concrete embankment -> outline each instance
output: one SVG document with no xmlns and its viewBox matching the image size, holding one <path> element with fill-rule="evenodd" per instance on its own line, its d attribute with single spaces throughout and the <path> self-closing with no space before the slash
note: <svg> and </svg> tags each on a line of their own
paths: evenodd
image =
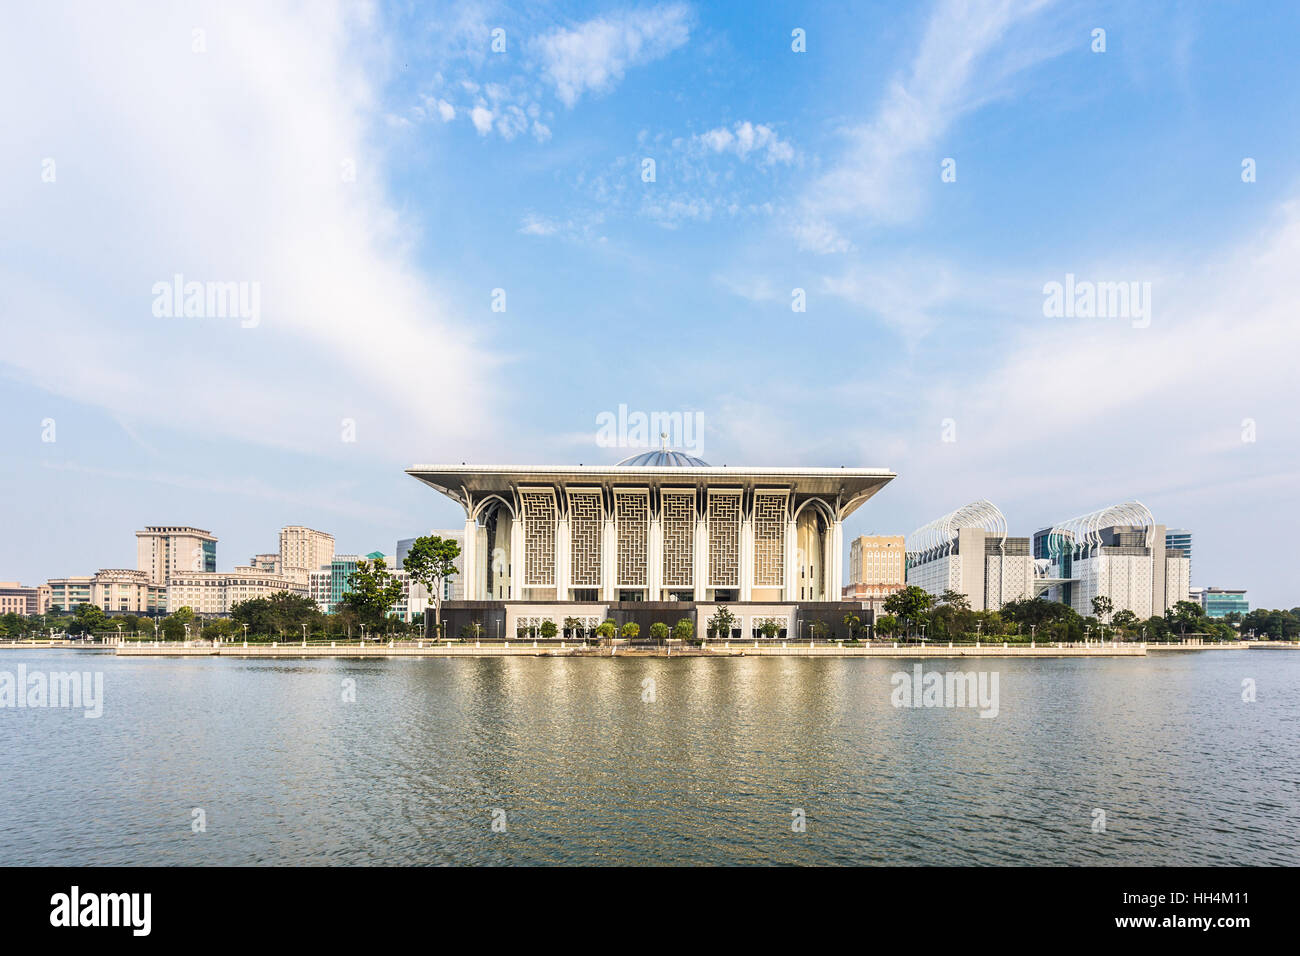
<svg viewBox="0 0 1300 956">
<path fill-rule="evenodd" d="M 712 644 L 706 647 L 598 647 L 524 643 L 438 644 L 413 642 L 361 646 L 353 644 L 329 645 L 316 644 L 187 646 L 181 645 L 120 645 L 118 656 L 145 657 L 331 658 L 557 656 L 572 657 L 707 657 L 752 656 L 924 658 L 967 657 L 1144 657 L 1148 648 L 1141 644 L 1104 644 L 1059 646 L 993 645 L 960 645 L 953 647 L 938 645 L 901 645 L 841 646 L 834 644 Z"/>
</svg>

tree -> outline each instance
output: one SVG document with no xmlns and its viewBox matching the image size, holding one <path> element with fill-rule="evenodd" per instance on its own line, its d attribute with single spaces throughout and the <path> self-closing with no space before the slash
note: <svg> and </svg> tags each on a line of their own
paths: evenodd
<svg viewBox="0 0 1300 956">
<path fill-rule="evenodd" d="M 411 579 L 422 585 L 433 598 L 435 613 L 435 636 L 441 636 L 441 608 L 445 580 L 456 573 L 455 559 L 462 553 L 455 539 L 435 536 L 416 537 L 403 561 L 403 567 Z"/>
<path fill-rule="evenodd" d="M 816 640 L 826 640 L 830 635 L 830 625 L 824 620 L 819 619 L 812 623 L 810 629 L 811 636 Z"/>
<path fill-rule="evenodd" d="M 311 633 L 324 632 L 326 623 L 315 602 L 309 598 L 282 591 L 263 597 L 249 599 L 235 604 L 231 607 L 231 620 L 242 630 L 242 625 L 247 624 L 249 634 L 256 636 L 299 634 L 304 623 Z M 350 612 L 336 616 L 346 629 L 356 615 Z"/>
<path fill-rule="evenodd" d="M 1103 595 L 1099 595 L 1092 598 L 1091 605 L 1094 615 L 1105 622 L 1109 623 L 1109 615 L 1113 612 L 1114 608 L 1113 601 L 1107 596 Z"/>
<path fill-rule="evenodd" d="M 684 642 L 691 642 L 694 636 L 694 625 L 690 618 L 684 617 L 677 621 L 673 627 L 672 633 L 674 639 Z"/>
<path fill-rule="evenodd" d="M 1124 631 L 1131 631 L 1139 625 L 1139 619 L 1132 610 L 1125 608 L 1114 614 L 1110 624 Z"/>
<path fill-rule="evenodd" d="M 880 617 L 876 623 L 876 626 L 879 631 L 887 635 L 893 635 L 898 627 L 898 620 L 894 615 L 886 614 Z"/>
<path fill-rule="evenodd" d="M 669 629 L 667 623 L 660 621 L 655 621 L 650 628 L 650 637 L 657 643 L 662 644 L 667 641 L 669 634 Z"/>
<path fill-rule="evenodd" d="M 67 628 L 69 634 L 90 634 L 96 631 L 102 631 L 108 628 L 108 619 L 99 606 L 89 603 L 77 605 L 73 615 L 73 619 Z"/>
<path fill-rule="evenodd" d="M 374 626 L 382 626 L 391 608 L 402 598 L 402 583 L 389 572 L 383 557 L 376 557 L 372 562 L 362 558 L 358 561 L 356 570 L 350 575 L 348 583 L 349 591 L 343 596 L 342 605 L 354 611 L 361 622 Z"/>
<path fill-rule="evenodd" d="M 950 589 L 945 589 L 940 596 L 938 600 L 939 604 L 952 607 L 957 610 L 969 611 L 970 607 L 969 598 L 963 593 Z"/>
<path fill-rule="evenodd" d="M 859 615 L 853 612 L 849 612 L 843 617 L 843 622 L 847 629 L 850 640 L 853 640 L 858 630 L 861 626 L 861 619 Z"/>
<path fill-rule="evenodd" d="M 602 640 L 612 640 L 617 632 L 617 624 L 611 619 L 607 619 L 595 628 L 597 636 Z"/>
<path fill-rule="evenodd" d="M 621 636 L 627 640 L 634 640 L 639 636 L 640 630 L 639 624 L 630 621 L 623 624 L 621 631 Z"/>
<path fill-rule="evenodd" d="M 575 617 L 571 616 L 565 618 L 564 623 L 564 629 L 566 637 L 571 636 L 577 636 L 578 632 L 583 629 L 582 621 Z"/>
<path fill-rule="evenodd" d="M 770 640 L 774 640 L 780 632 L 780 626 L 776 620 L 772 619 L 765 619 L 758 629 L 765 639 Z"/>
<path fill-rule="evenodd" d="M 708 620 L 708 632 L 717 639 L 729 639 L 733 628 L 737 620 L 734 614 L 724 605 L 720 605 L 713 616 Z"/>
<path fill-rule="evenodd" d="M 1204 614 L 1204 610 L 1198 602 L 1180 601 L 1166 611 L 1165 617 L 1171 629 L 1177 629 L 1181 635 L 1185 636 L 1189 627 L 1196 628 Z"/>
<path fill-rule="evenodd" d="M 884 603 L 884 610 L 890 614 L 903 619 L 910 624 L 918 620 L 931 605 L 933 601 L 932 595 L 924 589 L 915 585 L 910 585 L 890 595 Z"/>
<path fill-rule="evenodd" d="M 542 638 L 548 640 L 552 640 L 556 637 L 558 629 L 554 621 L 547 619 L 540 626 L 539 632 Z"/>
</svg>

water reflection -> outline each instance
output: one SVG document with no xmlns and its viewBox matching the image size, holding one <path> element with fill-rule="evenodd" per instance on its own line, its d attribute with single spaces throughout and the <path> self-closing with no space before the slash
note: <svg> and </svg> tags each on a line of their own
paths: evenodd
<svg viewBox="0 0 1300 956">
<path fill-rule="evenodd" d="M 1001 713 L 982 720 L 973 709 L 897 709 L 890 704 L 890 676 L 911 661 L 765 658 L 283 660 L 94 658 L 105 674 L 106 712 L 96 721 L 67 711 L 0 711 L 0 864 L 533 863 L 1298 864 L 1293 834 L 1300 823 L 1300 654 L 1228 650 L 1133 660 L 929 661 L 925 669 L 998 670 Z M 53 670 L 86 665 L 71 652 L 51 651 L 26 658 L 29 667 Z M 1242 676 L 1259 681 L 1259 703 L 1240 702 Z M 1091 833 L 1092 809 L 1106 809 L 1107 833 Z M 192 834 L 189 813 L 205 810 L 208 832 Z M 791 831 L 793 810 L 806 813 L 807 833 Z M 492 831 L 493 810 L 505 810 L 505 832 Z M 342 700 L 350 680 L 356 700 Z"/>
</svg>

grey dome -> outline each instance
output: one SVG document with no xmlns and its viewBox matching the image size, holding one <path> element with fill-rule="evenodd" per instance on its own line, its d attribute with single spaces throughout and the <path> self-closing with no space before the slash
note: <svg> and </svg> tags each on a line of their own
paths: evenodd
<svg viewBox="0 0 1300 956">
<path fill-rule="evenodd" d="M 707 463 L 700 459 L 682 452 L 665 448 L 660 448 L 635 455 L 622 460 L 617 463 L 618 467 L 626 466 L 633 467 L 710 467 Z"/>
</svg>

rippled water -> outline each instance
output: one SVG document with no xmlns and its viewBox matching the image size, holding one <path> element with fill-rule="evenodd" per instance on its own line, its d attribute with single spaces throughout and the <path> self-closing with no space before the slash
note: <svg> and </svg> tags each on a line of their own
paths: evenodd
<svg viewBox="0 0 1300 956">
<path fill-rule="evenodd" d="M 437 659 L 349 660 L 125 659 L 76 651 L 2 652 L 0 670 L 102 670 L 105 714 L 95 721 L 72 711 L 0 709 L 0 864 L 716 863 L 721 864 L 1300 864 L 1300 651 L 1233 650 L 1160 654 L 1146 659 L 929 661 L 925 670 L 985 670 L 999 673 L 1000 716 L 981 720 L 973 710 L 894 708 L 890 675 L 914 662 L 840 659 Z M 1241 701 L 1244 678 L 1256 680 L 1258 701 Z M 206 833 L 191 832 L 193 808 L 206 815 Z M 1092 833 L 1095 807 L 1106 811 L 1106 832 Z M 791 831 L 794 809 L 806 813 L 806 833 Z M 505 810 L 506 832 L 492 831 L 494 809 Z M 355 703 L 341 700 L 346 679 L 355 680 Z M 645 702 L 645 678 L 654 678 L 655 701 Z"/>
</svg>

